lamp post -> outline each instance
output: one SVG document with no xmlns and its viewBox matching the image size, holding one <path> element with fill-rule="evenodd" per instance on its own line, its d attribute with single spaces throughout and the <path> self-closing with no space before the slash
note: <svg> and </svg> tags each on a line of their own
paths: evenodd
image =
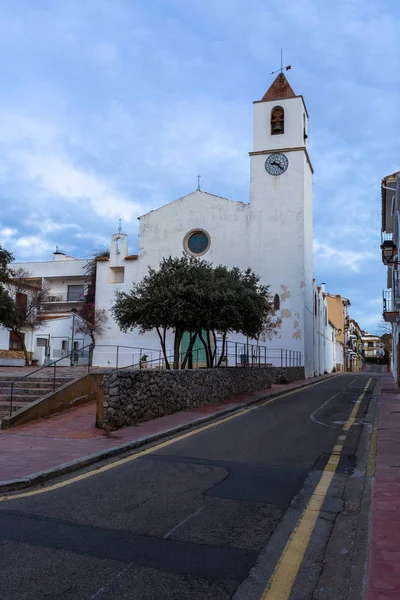
<svg viewBox="0 0 400 600">
<path fill-rule="evenodd" d="M 388 265 L 392 264 L 397 261 L 397 247 L 393 241 L 394 240 L 385 240 L 381 245 L 382 256 L 382 260 L 384 265 Z"/>
<path fill-rule="evenodd" d="M 75 308 L 71 310 L 72 314 L 72 328 L 71 347 L 70 362 L 70 366 L 73 366 L 74 364 L 73 360 L 74 352 L 74 325 L 76 313 L 77 312 Z"/>
</svg>

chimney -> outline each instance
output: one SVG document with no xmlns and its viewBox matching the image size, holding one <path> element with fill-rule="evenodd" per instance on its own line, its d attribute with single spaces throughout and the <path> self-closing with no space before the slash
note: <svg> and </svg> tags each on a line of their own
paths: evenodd
<svg viewBox="0 0 400 600">
<path fill-rule="evenodd" d="M 54 253 L 53 254 L 53 260 L 56 261 L 61 261 L 66 260 L 66 256 L 64 252 L 60 251 L 58 246 L 56 246 L 56 249 Z"/>
<path fill-rule="evenodd" d="M 322 292 L 325 293 L 326 289 L 325 291 L 325 283 L 321 283 L 320 287 Z"/>
</svg>

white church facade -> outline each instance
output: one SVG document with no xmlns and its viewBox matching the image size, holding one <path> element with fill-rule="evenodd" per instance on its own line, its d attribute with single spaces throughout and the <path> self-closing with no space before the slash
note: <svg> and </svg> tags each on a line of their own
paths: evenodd
<svg viewBox="0 0 400 600">
<path fill-rule="evenodd" d="M 156 269 L 164 256 L 179 256 L 184 252 L 201 257 L 213 263 L 244 268 L 250 267 L 260 276 L 262 284 L 269 285 L 271 294 L 279 297 L 279 315 L 283 323 L 277 334 L 267 345 L 270 350 L 284 348 L 300 352 L 307 377 L 320 372 L 318 353 L 314 351 L 316 335 L 313 302 L 314 292 L 312 256 L 312 167 L 308 153 L 308 114 L 303 98 L 294 93 L 284 74 L 280 73 L 262 99 L 254 103 L 254 144 L 250 156 L 250 203 L 231 200 L 198 190 L 140 217 L 139 246 L 138 256 L 129 255 L 127 235 L 119 233 L 112 237 L 109 260 L 102 260 L 97 263 L 96 305 L 109 310 L 114 302 L 116 291 L 129 291 L 133 282 L 139 282 L 147 274 L 149 266 Z M 115 345 L 140 348 L 158 348 L 159 342 L 156 334 L 121 333 L 114 321 L 110 319 L 95 354 L 96 365 L 112 365 L 111 348 Z M 129 362 L 129 347 L 119 351 L 126 356 L 125 360 Z M 229 341 L 244 341 L 241 336 L 230 336 Z"/>
<path fill-rule="evenodd" d="M 276 335 L 262 344 L 266 348 L 267 363 L 304 366 L 307 377 L 331 371 L 335 363 L 333 348 L 336 333 L 329 322 L 325 308 L 324 288 L 317 288 L 313 275 L 312 247 L 313 237 L 312 180 L 313 171 L 308 152 L 308 113 L 302 96 L 295 94 L 284 74 L 280 73 L 261 100 L 254 102 L 254 124 L 253 147 L 250 152 L 250 198 L 248 203 L 220 197 L 199 189 L 140 217 L 138 255 L 129 254 L 127 235 L 121 232 L 112 235 L 109 258 L 103 257 L 97 261 L 96 290 L 96 308 L 105 308 L 109 316 L 102 335 L 97 337 L 93 365 L 108 367 L 137 364 L 143 354 L 154 359 L 161 350 L 157 333 L 121 332 L 110 312 L 117 291 L 129 292 L 133 284 L 141 281 L 150 267 L 157 269 L 162 259 L 171 256 L 179 257 L 185 252 L 213 263 L 244 269 L 250 267 L 261 277 L 261 283 L 268 286 L 282 324 Z M 87 338 L 77 339 L 73 332 L 74 320 L 70 312 L 78 309 L 86 286 L 85 271 L 87 260 L 77 260 L 56 251 L 51 262 L 37 263 L 21 263 L 16 265 L 28 271 L 35 280 L 42 279 L 50 288 L 47 304 L 42 326 L 32 337 L 30 344 L 33 356 L 39 363 L 87 345 Z M 256 340 L 248 340 L 239 335 L 229 335 L 230 344 L 257 344 Z M 0 349 L 9 347 L 9 333 L 0 330 Z M 173 351 L 172 333 L 166 348 Z"/>
</svg>

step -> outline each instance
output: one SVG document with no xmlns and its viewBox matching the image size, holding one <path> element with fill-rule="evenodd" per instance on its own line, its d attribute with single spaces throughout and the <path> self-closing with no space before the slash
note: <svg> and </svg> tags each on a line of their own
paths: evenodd
<svg viewBox="0 0 400 600">
<path fill-rule="evenodd" d="M 19 383 L 15 383 L 13 387 L 23 387 L 28 386 L 32 389 L 46 389 L 53 386 L 53 381 L 33 382 L 28 380 L 28 381 L 21 380 Z M 12 381 L 6 381 L 0 380 L 0 391 L 3 389 L 8 389 L 11 387 Z"/>
<path fill-rule="evenodd" d="M 53 380 L 48 380 L 40 382 L 32 382 L 28 380 L 12 381 L 8 381 L 0 380 L 0 390 L 10 389 L 12 384 L 14 388 L 28 388 L 32 389 L 43 390 L 52 389 L 54 384 Z M 56 378 L 55 383 L 56 387 L 60 387 L 74 380 L 69 379 L 60 379 Z"/>
<path fill-rule="evenodd" d="M 15 386 L 13 389 L 13 395 L 20 394 L 29 395 L 42 396 L 47 394 L 53 391 L 53 385 L 46 388 L 35 388 Z M 0 398 L 3 396 L 7 396 L 7 397 L 11 395 L 11 388 L 0 388 Z M 56 388 L 57 390 L 57 385 Z"/>
<path fill-rule="evenodd" d="M 27 403 L 31 403 L 45 396 L 39 395 L 35 396 L 31 395 L 21 394 L 13 394 L 13 403 L 16 402 Z M 3 403 L 9 403 L 11 399 L 11 396 L 1 395 L 0 398 L 0 404 Z"/>
<path fill-rule="evenodd" d="M 31 377 L 24 377 L 5 375 L 0 375 L 0 381 L 6 383 L 10 383 L 17 380 L 24 381 L 28 381 L 31 383 L 44 383 L 53 381 L 53 376 L 50 374 L 46 374 L 46 376 L 38 377 L 39 376 Z M 68 382 L 78 378 L 80 376 L 75 377 L 69 376 L 65 376 L 60 374 L 56 374 L 56 380 Z"/>
</svg>

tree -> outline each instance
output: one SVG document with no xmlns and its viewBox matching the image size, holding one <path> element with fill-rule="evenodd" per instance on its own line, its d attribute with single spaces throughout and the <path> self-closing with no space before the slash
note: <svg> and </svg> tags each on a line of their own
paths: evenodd
<svg viewBox="0 0 400 600">
<path fill-rule="evenodd" d="M 107 311 L 103 308 L 96 308 L 94 303 L 85 302 L 83 306 L 77 311 L 78 318 L 75 322 L 75 333 L 79 333 L 85 335 L 90 336 L 91 340 L 90 357 L 90 364 L 92 364 L 93 353 L 96 343 L 96 338 L 103 334 L 105 325 L 108 319 Z"/>
<path fill-rule="evenodd" d="M 141 334 L 155 329 L 159 337 L 167 369 L 170 365 L 166 347 L 166 334 L 170 329 L 174 334 L 174 349 L 173 368 L 185 367 L 194 345 L 195 340 L 199 337 L 205 348 L 207 367 L 219 366 L 225 351 L 226 336 L 230 332 L 236 332 L 252 338 L 271 334 L 279 325 L 279 321 L 273 318 L 273 304 L 267 287 L 259 285 L 259 279 L 250 268 L 244 272 L 237 268 L 230 269 L 223 266 L 214 268 L 211 263 L 184 254 L 181 258 L 167 258 L 163 259 L 158 270 L 150 268 L 148 273 L 140 283 L 134 285 L 130 293 L 118 292 L 112 310 L 115 320 L 124 332 L 138 327 Z M 184 357 L 179 355 L 184 332 L 190 332 L 189 344 Z M 216 360 L 216 333 L 222 335 L 223 343 L 220 357 Z"/>
<path fill-rule="evenodd" d="M 7 283 L 12 275 L 12 271 L 9 266 L 13 259 L 13 255 L 5 249 L 0 245 L 0 289 L 3 283 Z"/>
<path fill-rule="evenodd" d="M 12 277 L 5 285 L 2 294 L 2 298 L 4 310 L 0 312 L 0 324 L 1 324 L 15 334 L 20 341 L 25 357 L 25 364 L 29 366 L 29 355 L 26 348 L 24 330 L 28 328 L 33 331 L 39 328 L 41 324 L 38 315 L 42 310 L 43 301 L 48 292 L 47 288 L 29 280 L 31 274 L 21 268 L 14 272 Z"/>
<path fill-rule="evenodd" d="M 8 283 L 12 275 L 12 271 L 9 266 L 13 259 L 12 254 L 0 246 L 0 324 L 4 320 L 8 318 L 13 305 L 12 299 L 4 285 Z"/>
<path fill-rule="evenodd" d="M 104 246 L 94 251 L 87 263 L 85 268 L 86 284 L 86 292 L 83 299 L 83 304 L 76 314 L 80 317 L 76 320 L 74 329 L 76 333 L 90 336 L 91 340 L 90 359 L 90 364 L 92 364 L 93 352 L 96 342 L 96 338 L 104 333 L 104 328 L 108 318 L 106 309 L 102 308 L 96 308 L 95 304 L 96 298 L 96 286 L 97 264 L 98 260 L 109 258 L 110 253 L 108 247 Z"/>
</svg>

